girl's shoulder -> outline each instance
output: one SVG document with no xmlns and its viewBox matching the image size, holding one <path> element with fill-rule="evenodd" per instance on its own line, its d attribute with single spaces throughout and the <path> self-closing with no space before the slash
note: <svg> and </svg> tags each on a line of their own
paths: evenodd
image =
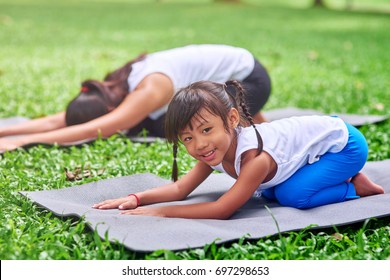
<svg viewBox="0 0 390 280">
<path fill-rule="evenodd" d="M 296 129 L 303 130 L 309 129 L 311 130 L 317 128 L 321 130 L 324 126 L 329 130 L 333 129 L 338 130 L 340 126 L 346 126 L 343 120 L 336 116 L 309 115 L 311 116 L 296 116 L 277 120 L 267 123 L 263 123 L 256 126 L 262 129 L 271 128 L 275 128 L 281 130 L 287 129 L 288 130 L 294 130 L 298 132 Z"/>
<path fill-rule="evenodd" d="M 313 141 L 318 141 L 322 139 L 341 139 L 344 141 L 348 134 L 348 130 L 343 120 L 337 117 L 323 116 L 314 115 L 312 116 L 292 117 L 273 121 L 268 123 L 264 123 L 256 125 L 256 128 L 259 132 L 263 141 L 263 149 L 267 151 L 278 150 L 284 150 L 288 147 L 297 147 Z M 257 139 L 253 127 L 246 127 L 241 129 L 238 139 L 237 151 L 240 152 L 257 146 Z"/>
</svg>

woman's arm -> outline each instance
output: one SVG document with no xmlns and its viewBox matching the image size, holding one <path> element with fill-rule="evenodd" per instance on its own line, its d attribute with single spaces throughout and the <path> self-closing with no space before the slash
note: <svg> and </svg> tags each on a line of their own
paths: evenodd
<svg viewBox="0 0 390 280">
<path fill-rule="evenodd" d="M 274 163 L 272 159 L 267 153 L 263 152 L 258 156 L 246 163 L 241 169 L 240 175 L 234 185 L 223 195 L 216 202 L 210 202 L 187 205 L 182 205 L 162 207 L 157 208 L 151 207 L 140 207 L 133 210 L 124 211 L 123 214 L 136 215 L 148 215 L 168 217 L 187 218 L 212 219 L 227 219 L 232 215 L 249 200 L 257 188 L 270 172 L 272 172 Z"/>
<path fill-rule="evenodd" d="M 44 132 L 62 128 L 66 126 L 65 119 L 65 112 L 61 112 L 56 114 L 48 116 L 30 120 L 14 125 L 4 127 L 0 127 L 0 137 L 28 134 Z"/>
<path fill-rule="evenodd" d="M 57 143 L 62 144 L 91 139 L 95 139 L 100 136 L 104 137 L 108 137 L 120 131 L 134 127 L 136 125 L 144 119 L 152 112 L 160 108 L 169 102 L 173 94 L 173 85 L 170 79 L 165 75 L 157 73 L 150 75 L 144 79 L 136 89 L 128 95 L 120 105 L 111 112 L 98 118 L 82 124 L 62 128 L 47 132 L 28 135 L 11 141 L 15 148 L 32 143 Z M 3 148 L 0 141 L 0 151 Z"/>
<path fill-rule="evenodd" d="M 190 171 L 176 182 L 150 189 L 143 192 L 136 193 L 136 195 L 139 199 L 140 205 L 145 205 L 163 202 L 174 201 L 181 200 L 185 198 L 198 186 L 210 175 L 213 170 L 206 164 L 199 162 Z M 123 209 L 132 209 L 137 207 L 137 199 L 133 196 L 127 196 L 122 198 L 107 200 L 94 205 L 91 207 L 98 209 L 112 209 L 116 208 Z"/>
</svg>

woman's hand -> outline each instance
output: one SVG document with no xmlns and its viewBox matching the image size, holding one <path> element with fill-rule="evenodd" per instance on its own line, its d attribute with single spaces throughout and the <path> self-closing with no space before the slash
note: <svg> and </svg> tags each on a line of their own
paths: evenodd
<svg viewBox="0 0 390 280">
<path fill-rule="evenodd" d="M 15 139 L 1 138 L 0 139 L 0 152 L 11 151 L 16 149 L 21 146 L 18 143 Z"/>
<path fill-rule="evenodd" d="M 92 208 L 103 210 L 110 209 L 118 209 L 122 210 L 129 209 L 133 209 L 137 208 L 137 199 L 133 196 L 127 196 L 122 198 L 107 200 L 104 201 L 93 205 Z"/>
</svg>

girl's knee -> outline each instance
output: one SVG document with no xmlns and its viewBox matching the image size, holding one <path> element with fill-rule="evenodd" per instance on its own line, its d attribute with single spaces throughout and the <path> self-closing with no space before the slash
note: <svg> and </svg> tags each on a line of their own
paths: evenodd
<svg viewBox="0 0 390 280">
<path fill-rule="evenodd" d="M 298 193 L 299 192 L 292 192 L 280 191 L 276 188 L 274 193 L 277 200 L 282 206 L 292 207 L 294 208 L 303 209 L 307 208 L 308 202 L 309 204 L 308 199 L 304 198 L 304 196 L 303 195 Z"/>
<path fill-rule="evenodd" d="M 262 190 L 261 195 L 267 199 L 272 200 L 276 200 L 274 189 L 275 188 L 270 188 Z"/>
<path fill-rule="evenodd" d="M 309 208 L 308 205 L 309 202 L 305 200 L 301 199 L 299 200 L 281 200 L 283 201 L 278 200 L 279 203 L 283 206 L 295 208 L 300 209 L 305 209 Z"/>
</svg>

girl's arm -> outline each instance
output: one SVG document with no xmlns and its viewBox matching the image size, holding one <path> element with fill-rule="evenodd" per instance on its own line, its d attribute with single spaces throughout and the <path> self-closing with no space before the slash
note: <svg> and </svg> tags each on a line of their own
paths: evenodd
<svg viewBox="0 0 390 280">
<path fill-rule="evenodd" d="M 133 127 L 143 120 L 152 112 L 160 108 L 169 102 L 173 94 L 173 85 L 170 79 L 165 75 L 157 73 L 158 74 L 152 74 L 145 78 L 136 89 L 127 96 L 120 105 L 111 112 L 98 118 L 82 124 L 62 128 L 48 132 L 33 134 L 12 140 L 13 147 L 8 140 L 10 149 L 15 148 L 32 143 L 57 143 L 61 144 L 90 139 L 95 139 L 100 136 L 104 137 L 108 137 L 116 133 Z M 8 147 L 2 147 L 0 141 L 0 150 Z"/>
<path fill-rule="evenodd" d="M 214 219 L 227 219 L 248 201 L 258 187 L 264 180 L 269 173 L 272 172 L 274 163 L 271 157 L 267 153 L 263 152 L 260 155 L 249 161 L 241 168 L 241 173 L 234 185 L 223 195 L 216 202 L 210 202 L 187 205 L 168 206 L 156 208 L 152 207 L 140 207 L 133 210 L 124 211 L 123 214 L 138 215 L 148 215 L 168 217 L 187 218 Z"/>
<path fill-rule="evenodd" d="M 66 126 L 65 119 L 65 112 L 61 112 L 56 114 L 40 118 L 29 120 L 18 124 L 5 127 L 0 127 L 0 137 L 10 136 L 15 135 L 19 135 L 36 133 L 49 131 L 65 127 Z"/>
<path fill-rule="evenodd" d="M 145 205 L 163 202 L 174 201 L 181 200 L 185 198 L 209 176 L 213 170 L 206 164 L 199 162 L 190 171 L 176 182 L 175 182 L 134 194 L 139 198 L 140 205 Z M 124 209 L 132 209 L 137 207 L 137 199 L 133 196 L 127 196 L 122 198 L 107 200 L 94 205 L 91 207 L 98 209 L 111 209 L 115 208 Z"/>
</svg>

